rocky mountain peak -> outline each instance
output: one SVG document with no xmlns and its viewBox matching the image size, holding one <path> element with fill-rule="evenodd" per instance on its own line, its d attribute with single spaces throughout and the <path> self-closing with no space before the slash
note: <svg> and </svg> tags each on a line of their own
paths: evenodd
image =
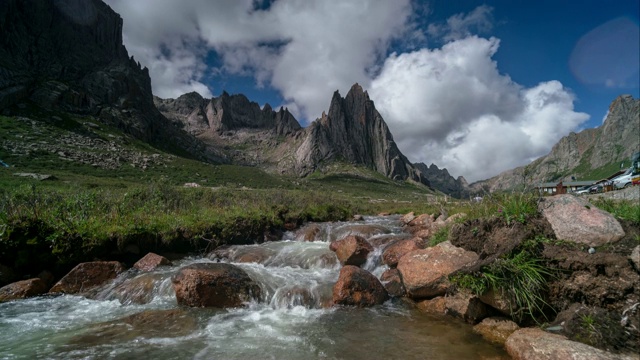
<svg viewBox="0 0 640 360">
<path fill-rule="evenodd" d="M 398 179 L 410 179 L 427 184 L 427 180 L 421 175 L 398 149 L 386 124 L 367 94 L 359 84 L 354 84 L 344 99 L 338 91 L 334 92 L 328 113 L 323 113 L 322 117 L 311 124 L 307 132 L 307 137 L 295 154 L 302 174 L 312 172 L 320 163 L 338 159 L 357 164 L 365 165 L 391 178 Z"/>
</svg>

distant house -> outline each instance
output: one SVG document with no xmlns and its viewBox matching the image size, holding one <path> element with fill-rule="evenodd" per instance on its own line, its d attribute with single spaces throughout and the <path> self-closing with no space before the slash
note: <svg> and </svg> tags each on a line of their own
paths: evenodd
<svg viewBox="0 0 640 360">
<path fill-rule="evenodd" d="M 554 182 L 549 182 L 538 184 L 536 187 L 540 193 L 545 194 L 559 194 L 570 193 L 575 191 L 582 187 L 587 186 L 591 186 L 597 182 L 594 180 L 584 180 L 586 181 Z"/>
</svg>

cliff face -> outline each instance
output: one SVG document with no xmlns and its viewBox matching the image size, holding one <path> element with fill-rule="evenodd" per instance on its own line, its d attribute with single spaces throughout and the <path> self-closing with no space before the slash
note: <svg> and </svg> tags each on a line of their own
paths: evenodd
<svg viewBox="0 0 640 360">
<path fill-rule="evenodd" d="M 473 191 L 487 190 L 491 191 L 511 189 L 522 185 L 526 176 L 526 183 L 532 184 L 547 182 L 570 181 L 572 177 L 581 180 L 600 180 L 587 178 L 592 171 L 612 164 L 616 165 L 623 162 L 630 166 L 629 158 L 636 152 L 640 151 L 640 99 L 635 99 L 629 95 L 622 95 L 615 99 L 610 106 L 609 113 L 602 126 L 592 129 L 587 129 L 577 133 L 571 133 L 563 138 L 554 146 L 549 154 L 534 161 L 526 167 L 520 167 L 504 172 L 493 178 L 475 183 L 471 185 Z"/>
<path fill-rule="evenodd" d="M 312 172 L 320 163 L 336 160 L 341 160 L 367 166 L 390 178 L 400 180 L 409 179 L 429 185 L 428 181 L 408 160 L 399 150 L 387 126 L 382 117 L 375 108 L 374 103 L 360 85 L 354 84 L 344 99 L 336 90 L 333 96 L 328 113 L 323 115 L 308 127 L 306 136 L 300 147 L 296 150 L 297 170 L 302 174 Z"/>
<path fill-rule="evenodd" d="M 6 113 L 19 112 L 14 105 L 28 101 L 47 109 L 94 116 L 105 123 L 119 128 L 138 138 L 163 148 L 179 149 L 183 153 L 206 159 L 207 154 L 202 144 L 174 127 L 154 107 L 148 70 L 131 59 L 122 43 L 122 18 L 108 6 L 99 0 L 3 0 L 0 5 L 0 109 Z"/>
<path fill-rule="evenodd" d="M 169 119 L 184 126 L 189 133 L 200 135 L 207 132 L 214 132 L 219 135 L 225 132 L 243 129 L 272 130 L 276 136 L 285 136 L 299 131 L 301 127 L 298 122 L 288 110 L 281 108 L 276 112 L 267 103 L 262 110 L 257 103 L 249 101 L 244 95 L 230 95 L 225 92 L 219 97 L 210 99 L 204 99 L 198 94 L 193 92 L 181 96 L 176 99 L 161 99 L 154 96 L 154 101 L 158 109 Z"/>
</svg>

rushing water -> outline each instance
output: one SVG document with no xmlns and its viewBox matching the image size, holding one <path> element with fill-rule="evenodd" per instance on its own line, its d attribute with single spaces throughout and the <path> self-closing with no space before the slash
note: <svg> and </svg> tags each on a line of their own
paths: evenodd
<svg viewBox="0 0 640 360">
<path fill-rule="evenodd" d="M 405 301 L 395 299 L 373 308 L 330 307 L 332 287 L 338 277 L 340 267 L 328 245 L 329 241 L 360 229 L 348 223 L 323 224 L 315 242 L 298 241 L 290 232 L 281 241 L 255 245 L 233 247 L 227 250 L 224 259 L 243 268 L 262 287 L 262 296 L 243 308 L 231 309 L 190 309 L 177 306 L 170 278 L 181 267 L 192 263 L 218 261 L 203 257 L 187 258 L 152 273 L 143 274 L 127 273 L 101 289 L 93 299 L 70 295 L 37 298 L 0 304 L 0 359 L 499 359 L 508 358 L 502 349 L 486 343 L 471 331 L 471 326 L 455 319 L 422 314 Z M 374 239 L 401 233 L 397 218 L 366 217 L 366 235 Z M 380 249 L 376 249 L 363 267 L 378 276 L 387 268 L 380 263 Z M 143 305 L 136 304 L 141 298 L 148 302 Z M 251 256 L 255 262 L 245 263 L 247 257 Z"/>
</svg>

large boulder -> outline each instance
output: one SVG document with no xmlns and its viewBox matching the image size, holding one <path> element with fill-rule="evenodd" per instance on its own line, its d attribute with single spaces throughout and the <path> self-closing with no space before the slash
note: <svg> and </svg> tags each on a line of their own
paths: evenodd
<svg viewBox="0 0 640 360">
<path fill-rule="evenodd" d="M 629 360 L 633 359 L 637 360 L 638 356 L 631 355 L 615 354 L 598 349 L 585 344 L 569 340 L 564 336 L 546 332 L 538 328 L 524 328 L 513 332 L 507 339 L 505 343 L 505 347 L 510 356 L 515 360 L 564 360 L 568 359 L 577 360 L 585 359 L 594 360 Z"/>
<path fill-rule="evenodd" d="M 594 247 L 600 246 L 609 243 L 614 242 L 624 237 L 625 233 L 620 224 L 612 215 L 597 208 L 584 199 L 568 194 L 564 194 L 546 198 L 539 205 L 539 209 L 543 215 L 551 225 L 557 238 L 561 240 L 565 240 Z"/>
<path fill-rule="evenodd" d="M 161 266 L 167 266 L 172 265 L 171 261 L 162 256 L 158 255 L 154 253 L 149 253 L 136 262 L 133 267 L 141 271 L 152 271 Z"/>
<path fill-rule="evenodd" d="M 356 266 L 346 265 L 341 269 L 339 278 L 333 289 L 333 300 L 334 304 L 355 306 L 362 307 L 366 307 L 380 304 L 388 299 L 387 291 L 376 277 L 367 271 Z"/>
<path fill-rule="evenodd" d="M 423 248 L 423 246 L 421 246 L 422 242 L 415 239 L 407 239 L 398 241 L 386 247 L 383 253 L 382 257 L 383 263 L 391 267 L 396 267 L 398 262 L 401 257 L 410 252 L 416 250 Z"/>
<path fill-rule="evenodd" d="M 0 288 L 0 302 L 3 302 L 12 300 L 23 299 L 39 295 L 46 293 L 48 288 L 45 282 L 39 278 L 33 278 L 31 279 L 25 280 L 12 283 Z"/>
<path fill-rule="evenodd" d="M 355 235 L 351 235 L 330 244 L 330 250 L 335 252 L 341 264 L 359 266 L 366 263 L 368 254 L 373 251 L 373 248 L 363 237 Z"/>
<path fill-rule="evenodd" d="M 238 307 L 251 300 L 260 297 L 261 291 L 257 283 L 252 280 L 245 271 L 235 265 L 224 263 L 198 263 L 181 268 L 172 280 L 178 304 L 193 307 L 216 307 L 221 308 Z"/>
<path fill-rule="evenodd" d="M 478 324 L 473 327 L 473 331 L 479 334 L 487 341 L 497 345 L 504 346 L 507 339 L 512 333 L 519 329 L 519 326 L 514 322 L 506 318 L 500 317 L 490 317 L 483 320 Z"/>
<path fill-rule="evenodd" d="M 113 279 L 126 270 L 122 263 L 114 261 L 99 261 L 93 262 L 80 263 L 76 266 L 49 290 L 50 293 L 60 293 L 75 294 L 84 293 L 101 285 L 108 281 Z"/>
<path fill-rule="evenodd" d="M 453 246 L 450 242 L 446 241 L 433 247 L 425 249 L 413 251 L 403 256 L 398 263 L 397 267 L 401 274 L 405 288 L 409 296 L 414 299 L 434 297 L 445 294 L 450 285 L 448 278 L 449 275 L 477 261 L 479 256 L 476 253 Z"/>
</svg>

